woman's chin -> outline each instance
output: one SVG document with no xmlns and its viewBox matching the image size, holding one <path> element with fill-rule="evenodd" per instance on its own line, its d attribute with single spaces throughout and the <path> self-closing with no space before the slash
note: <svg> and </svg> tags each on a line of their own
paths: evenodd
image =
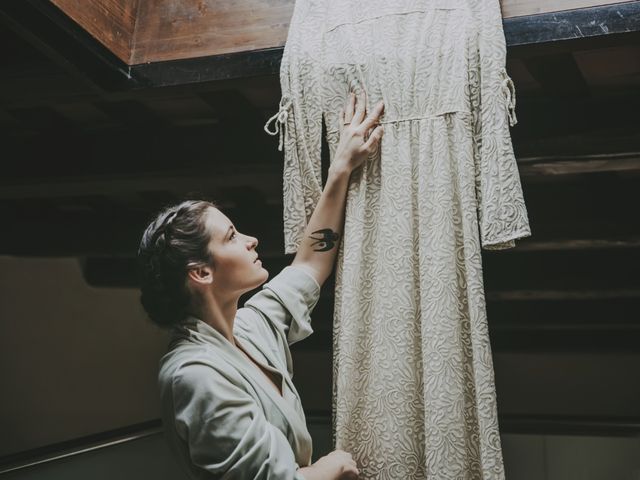
<svg viewBox="0 0 640 480">
<path fill-rule="evenodd" d="M 260 269 L 261 272 L 263 276 L 263 278 L 261 282 L 261 284 L 265 282 L 266 282 L 269 277 L 269 273 L 265 268 L 261 266 Z"/>
</svg>

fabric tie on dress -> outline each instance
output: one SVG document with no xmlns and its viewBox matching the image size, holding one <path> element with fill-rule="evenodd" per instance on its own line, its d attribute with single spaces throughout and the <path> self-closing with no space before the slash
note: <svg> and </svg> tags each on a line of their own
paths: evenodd
<svg viewBox="0 0 640 480">
<path fill-rule="evenodd" d="M 517 124 L 517 119 L 515 111 L 516 104 L 516 100 L 515 87 L 512 80 L 507 74 L 506 70 L 502 70 L 501 74 L 503 78 L 501 86 L 501 89 L 507 103 L 507 108 L 510 126 L 512 127 Z"/>
<path fill-rule="evenodd" d="M 291 100 L 284 97 L 281 98 L 278 112 L 268 119 L 264 126 L 264 129 L 266 133 L 272 136 L 279 135 L 279 139 L 278 150 L 282 152 L 283 146 L 284 131 L 288 117 L 288 111 L 292 104 Z M 274 129 L 270 130 L 270 125 L 273 121 L 274 125 Z"/>
</svg>

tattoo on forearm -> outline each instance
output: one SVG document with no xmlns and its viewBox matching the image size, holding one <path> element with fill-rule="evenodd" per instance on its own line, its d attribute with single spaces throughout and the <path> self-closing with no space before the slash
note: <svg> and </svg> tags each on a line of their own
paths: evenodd
<svg viewBox="0 0 640 480">
<path fill-rule="evenodd" d="M 319 252 L 323 252 L 331 250 L 336 244 L 339 238 L 340 234 L 336 232 L 329 228 L 325 228 L 311 233 L 310 238 L 315 241 L 312 243 L 312 247 L 319 247 L 314 249 L 314 251 Z"/>
</svg>

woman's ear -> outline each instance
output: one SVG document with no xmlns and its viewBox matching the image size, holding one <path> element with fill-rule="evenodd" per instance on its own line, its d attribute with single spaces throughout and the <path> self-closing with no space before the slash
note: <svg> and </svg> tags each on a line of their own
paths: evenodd
<svg viewBox="0 0 640 480">
<path fill-rule="evenodd" d="M 189 280 L 197 285 L 207 285 L 212 284 L 214 279 L 213 274 L 213 269 L 209 266 L 202 266 L 190 269 L 189 269 L 187 273 L 187 277 Z"/>
</svg>

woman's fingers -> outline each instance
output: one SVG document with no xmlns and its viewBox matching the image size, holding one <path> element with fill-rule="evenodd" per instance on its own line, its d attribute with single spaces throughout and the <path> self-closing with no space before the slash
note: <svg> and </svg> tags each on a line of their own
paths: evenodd
<svg viewBox="0 0 640 480">
<path fill-rule="evenodd" d="M 364 150 L 371 151 L 375 150 L 376 146 L 380 141 L 383 135 L 384 131 L 383 126 L 379 125 L 370 133 L 369 137 L 362 147 Z"/>
<path fill-rule="evenodd" d="M 351 125 L 355 127 L 359 127 L 359 126 L 365 117 L 366 111 L 366 92 L 363 92 L 362 95 L 358 95 L 355 111 L 351 123 Z"/>
<path fill-rule="evenodd" d="M 381 100 L 374 108 L 371 112 L 358 128 L 365 132 L 369 131 L 372 128 L 378 123 L 382 114 L 384 110 L 384 104 Z"/>
<path fill-rule="evenodd" d="M 351 91 L 347 100 L 344 111 L 343 118 L 343 124 L 345 125 L 351 123 L 354 116 L 354 112 L 356 103 L 356 98 L 355 94 Z"/>
</svg>

